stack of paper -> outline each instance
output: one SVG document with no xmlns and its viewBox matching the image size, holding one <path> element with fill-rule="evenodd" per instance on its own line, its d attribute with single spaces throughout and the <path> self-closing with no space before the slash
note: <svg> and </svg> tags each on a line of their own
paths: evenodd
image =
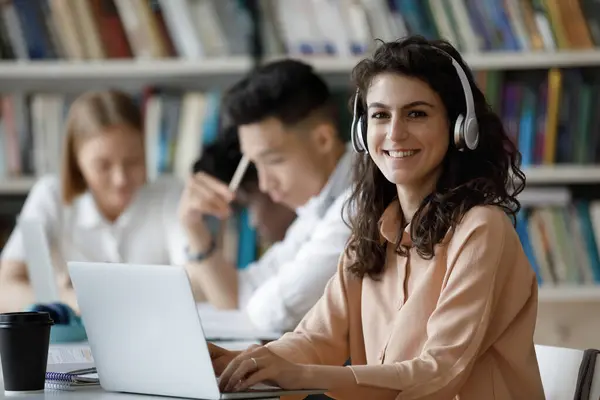
<svg viewBox="0 0 600 400">
<path fill-rule="evenodd" d="M 85 369 L 94 367 L 94 362 L 90 348 L 87 343 L 77 343 L 73 344 L 49 345 L 47 372 L 68 372 L 74 370 Z"/>
<path fill-rule="evenodd" d="M 269 331 L 260 330 L 254 326 L 248 317 L 243 311 L 235 310 L 218 310 L 211 306 L 202 303 L 198 305 L 198 310 L 205 336 L 207 340 L 275 340 L 281 337 L 282 333 Z"/>
</svg>

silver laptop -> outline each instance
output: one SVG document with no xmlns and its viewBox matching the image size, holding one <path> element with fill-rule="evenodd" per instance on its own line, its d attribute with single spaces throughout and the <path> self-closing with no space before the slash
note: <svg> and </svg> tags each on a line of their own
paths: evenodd
<svg viewBox="0 0 600 400">
<path fill-rule="evenodd" d="M 38 219 L 24 218 L 18 218 L 17 223 L 21 232 L 29 278 L 33 289 L 36 303 L 50 303 L 60 301 L 54 269 L 52 263 L 50 248 L 48 242 L 42 223 Z"/>
<path fill-rule="evenodd" d="M 211 362 L 205 337 L 188 278 L 184 268 L 172 266 L 77 262 L 69 262 L 68 266 L 102 388 L 108 391 L 135 393 L 203 399 L 245 399 L 275 397 L 293 394 L 309 394 L 324 393 L 320 390 L 288 391 L 263 385 L 242 393 L 221 393 Z"/>
</svg>

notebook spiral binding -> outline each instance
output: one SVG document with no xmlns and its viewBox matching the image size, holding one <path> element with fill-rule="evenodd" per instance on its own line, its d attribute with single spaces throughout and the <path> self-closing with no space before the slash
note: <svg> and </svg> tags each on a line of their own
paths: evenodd
<svg viewBox="0 0 600 400">
<path fill-rule="evenodd" d="M 67 373 L 51 372 L 47 372 L 46 375 L 45 389 L 54 390 L 73 390 L 80 387 L 95 386 L 100 384 L 97 378 L 85 378 L 80 375 L 84 374 L 95 373 L 97 369 L 93 368 L 78 370 Z"/>
<path fill-rule="evenodd" d="M 67 382 L 68 383 L 76 382 L 76 377 L 71 374 L 66 373 L 48 372 L 46 374 L 46 380 L 54 381 L 52 383 L 58 382 L 63 383 Z"/>
</svg>

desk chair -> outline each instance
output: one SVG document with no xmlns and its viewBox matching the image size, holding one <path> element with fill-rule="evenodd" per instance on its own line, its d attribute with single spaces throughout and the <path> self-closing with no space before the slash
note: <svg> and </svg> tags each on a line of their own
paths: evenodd
<svg viewBox="0 0 600 400">
<path fill-rule="evenodd" d="M 591 349 L 585 351 L 574 349 L 537 345 L 535 348 L 545 394 L 547 400 L 585 400 L 592 399 L 596 400 L 600 398 L 600 356 L 594 357 L 599 351 Z"/>
</svg>

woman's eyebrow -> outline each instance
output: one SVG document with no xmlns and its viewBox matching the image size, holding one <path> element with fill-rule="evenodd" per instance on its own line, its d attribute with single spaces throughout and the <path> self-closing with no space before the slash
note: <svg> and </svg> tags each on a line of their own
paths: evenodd
<svg viewBox="0 0 600 400">
<path fill-rule="evenodd" d="M 421 100 L 417 100 L 404 105 L 400 108 L 405 109 L 406 109 L 418 106 L 426 106 L 434 109 L 434 105 L 428 102 Z M 390 106 L 380 102 L 373 102 L 368 105 L 369 110 L 371 108 L 379 108 L 388 109 L 392 108 Z"/>
<path fill-rule="evenodd" d="M 387 105 L 383 103 L 377 102 L 373 102 L 368 105 L 369 110 L 371 108 L 381 108 L 388 109 L 391 108 Z"/>
<path fill-rule="evenodd" d="M 426 106 L 432 108 L 434 108 L 434 105 L 428 102 L 422 100 L 418 100 L 404 105 L 403 107 L 402 105 L 402 109 L 406 109 L 418 106 Z"/>
</svg>

